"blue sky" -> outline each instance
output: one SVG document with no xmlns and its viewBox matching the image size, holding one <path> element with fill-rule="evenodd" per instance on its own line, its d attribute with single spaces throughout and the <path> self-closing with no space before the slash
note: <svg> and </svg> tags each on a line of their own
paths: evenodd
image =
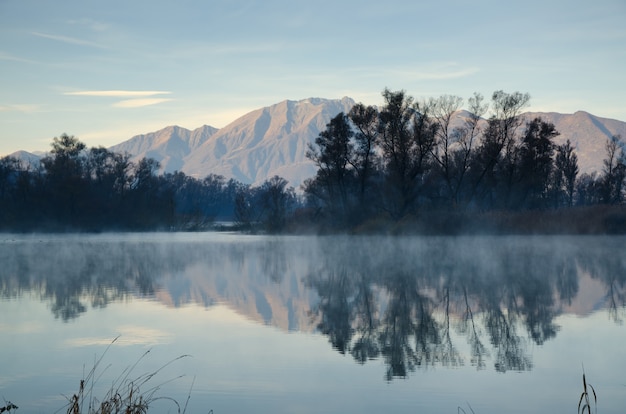
<svg viewBox="0 0 626 414">
<path fill-rule="evenodd" d="M 387 0 L 383 2 L 270 0 L 246 1 L 79 0 L 0 0 L 0 155 L 19 150 L 49 150 L 52 138 L 64 132 L 76 136 L 89 146 L 108 146 L 173 124 L 193 129 L 206 124 L 219 128 L 254 109 L 289 99 L 296 100 L 311 97 L 338 98 L 349 96 L 367 104 L 382 104 L 382 89 L 403 90 L 418 99 L 450 93 L 466 98 L 476 91 L 488 97 L 496 90 L 528 92 L 532 96 L 529 110 L 571 113 L 582 109 L 599 116 L 626 121 L 626 2 L 622 0 L 552 0 L 511 2 L 474 0 L 421 1 Z"/>
</svg>

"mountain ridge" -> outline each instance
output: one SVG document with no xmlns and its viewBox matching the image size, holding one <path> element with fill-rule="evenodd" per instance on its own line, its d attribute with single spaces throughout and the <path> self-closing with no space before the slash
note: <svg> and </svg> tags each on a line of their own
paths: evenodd
<svg viewBox="0 0 626 414">
<path fill-rule="evenodd" d="M 344 97 L 340 99 L 308 98 L 300 100 L 287 100 L 251 111 L 219 129 L 207 125 L 191 130 L 175 125 L 168 126 L 156 131 L 138 135 L 108 148 L 112 151 L 129 153 L 134 161 L 148 156 L 159 161 L 163 172 L 181 171 L 196 178 L 203 178 L 210 174 L 221 175 L 228 179 L 232 178 L 247 184 L 258 185 L 275 175 L 281 176 L 297 189 L 306 179 L 315 176 L 316 166 L 306 156 L 307 146 L 325 129 L 331 118 L 342 112 L 347 113 L 356 102 L 352 98 Z M 626 122 L 597 116 L 581 110 L 569 115 L 556 112 L 528 112 L 521 114 L 525 122 L 538 117 L 553 124 L 560 135 L 553 141 L 560 145 L 569 139 L 576 151 L 579 161 L 580 174 L 601 170 L 607 141 L 613 135 L 620 135 L 626 139 Z M 12 155 L 31 164 L 36 155 L 22 151 Z M 462 110 L 457 113 L 458 122 L 467 111 Z"/>
</svg>

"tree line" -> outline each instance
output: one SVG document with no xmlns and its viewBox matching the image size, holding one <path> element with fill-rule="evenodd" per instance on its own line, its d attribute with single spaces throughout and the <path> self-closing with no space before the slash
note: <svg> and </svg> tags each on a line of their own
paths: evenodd
<svg viewBox="0 0 626 414">
<path fill-rule="evenodd" d="M 39 165 L 25 165 L 13 156 L 0 159 L 0 231 L 36 231 L 169 230 L 189 230 L 204 229 L 216 220 L 236 220 L 242 228 L 249 228 L 254 223 L 260 223 L 269 231 L 275 231 L 282 226 L 295 199 L 295 193 L 281 177 L 275 177 L 256 187 L 212 174 L 200 179 L 188 176 L 181 172 L 159 174 L 159 162 L 149 157 L 133 162 L 130 155 L 112 152 L 102 147 L 87 148 L 78 138 L 64 134 L 53 139 L 51 153 L 41 159 Z"/>
<path fill-rule="evenodd" d="M 385 104 L 380 108 L 358 104 L 347 113 L 338 114 L 310 146 L 307 155 L 318 167 L 317 175 L 304 183 L 307 202 L 321 221 L 332 227 L 353 228 L 381 217 L 394 221 L 413 220 L 436 213 L 442 215 L 494 212 L 517 213 L 527 211 L 537 212 L 582 206 L 623 204 L 625 198 L 626 154 L 620 136 L 613 136 L 606 144 L 607 155 L 601 173 L 579 175 L 577 154 L 570 141 L 558 145 L 553 141 L 559 134 L 554 125 L 539 118 L 526 121 L 520 115 L 531 99 L 527 93 L 495 91 L 488 103 L 480 93 L 468 99 L 468 111 L 461 111 L 464 99 L 449 95 L 418 101 L 404 92 L 385 89 L 382 94 Z M 492 115 L 484 122 L 482 117 L 489 109 Z"/>
<path fill-rule="evenodd" d="M 284 178 L 275 176 L 256 187 L 212 174 L 202 178 L 190 177 L 181 172 L 159 173 L 159 162 L 148 157 L 134 162 L 129 154 L 114 153 L 102 147 L 87 148 L 78 138 L 64 134 L 53 139 L 51 152 L 36 165 L 24 165 L 14 157 L 0 158 L 0 230 L 187 230 L 204 229 L 216 220 L 234 221 L 241 230 L 274 232 L 305 230 L 337 231 L 380 230 L 379 223 L 399 225 L 421 223 L 434 232 L 455 232 L 477 216 L 488 220 L 527 213 L 535 222 L 536 215 L 591 206 L 623 206 L 626 195 L 626 152 L 620 136 L 613 136 L 606 144 L 606 155 L 600 173 L 579 174 L 577 153 L 569 141 L 559 145 L 553 141 L 559 134 L 554 125 L 539 118 L 525 121 L 521 115 L 530 98 L 527 93 L 495 91 L 489 103 L 478 93 L 467 99 L 467 111 L 462 110 L 464 99 L 448 95 L 418 101 L 405 92 L 385 89 L 382 94 L 385 103 L 379 108 L 358 103 L 349 112 L 336 115 L 308 148 L 306 156 L 317 165 L 317 174 L 304 182 L 300 197 Z M 626 214 L 622 208 L 617 214 L 612 210 L 601 226 L 590 231 L 604 231 L 608 227 L 626 230 Z M 487 119 L 482 118 L 489 110 L 492 115 Z"/>
</svg>

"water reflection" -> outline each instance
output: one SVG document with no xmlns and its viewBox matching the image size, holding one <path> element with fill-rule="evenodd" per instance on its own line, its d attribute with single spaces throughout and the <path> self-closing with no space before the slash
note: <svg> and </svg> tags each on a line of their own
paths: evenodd
<svg viewBox="0 0 626 414">
<path fill-rule="evenodd" d="M 565 312 L 583 314 L 606 306 L 615 322 L 622 320 L 626 303 L 626 255 L 623 250 L 624 237 L 469 237 L 465 238 L 303 237 L 256 237 L 229 235 L 172 236 L 168 235 L 23 237 L 0 242 L 0 300 L 17 299 L 24 294 L 35 295 L 48 302 L 54 317 L 67 322 L 94 308 L 104 308 L 111 302 L 147 296 L 177 306 L 194 301 L 208 307 L 220 301 L 253 319 L 289 330 L 316 330 L 327 336 L 333 348 L 362 364 L 374 359 L 384 359 L 387 380 L 406 376 L 412 371 L 433 366 L 456 367 L 468 364 L 482 370 L 491 366 L 498 372 L 531 370 L 533 366 L 531 350 L 555 337 L 560 330 L 554 319 Z M 595 294 L 595 286 L 601 286 L 602 294 Z"/>
<path fill-rule="evenodd" d="M 90 308 L 103 308 L 113 301 L 129 300 L 134 297 L 151 298 L 177 306 L 192 302 L 210 306 L 218 302 L 227 302 L 247 315 L 250 304 L 267 324 L 274 322 L 277 318 L 270 303 L 277 301 L 271 295 L 278 295 L 280 301 L 300 304 L 289 296 L 303 297 L 302 270 L 295 270 L 299 255 L 288 258 L 285 241 L 273 238 L 220 235 L 205 237 L 197 235 L 146 234 L 142 235 L 36 236 L 16 236 L 0 241 L 0 299 L 18 298 L 23 294 L 35 295 L 49 304 L 54 317 L 66 322 L 78 317 Z M 288 316 L 289 322 L 288 329 L 299 329 L 301 321 L 306 319 L 306 311 L 293 308 Z M 285 291 L 275 292 L 278 285 Z M 292 315 L 300 311 L 301 315 Z"/>
<path fill-rule="evenodd" d="M 359 363 L 382 356 L 387 366 L 386 378 L 405 377 L 409 371 L 436 365 L 454 368 L 467 362 L 458 348 L 467 348 L 468 362 L 479 369 L 486 368 L 487 359 L 491 357 L 494 369 L 499 372 L 531 370 L 532 366 L 530 350 L 533 344 L 540 345 L 556 336 L 559 329 L 554 319 L 566 310 L 580 293 L 582 302 L 585 292 L 579 292 L 579 279 L 586 276 L 602 283 L 607 293 L 594 307 L 608 306 L 612 319 L 620 323 L 626 302 L 624 285 L 626 278 L 626 265 L 622 239 L 602 238 L 511 238 L 479 238 L 391 239 L 347 240 L 325 246 L 324 259 L 307 277 L 308 285 L 318 293 L 320 300 L 313 310 L 318 329 L 329 337 L 330 342 L 341 354 L 348 353 Z"/>
</svg>

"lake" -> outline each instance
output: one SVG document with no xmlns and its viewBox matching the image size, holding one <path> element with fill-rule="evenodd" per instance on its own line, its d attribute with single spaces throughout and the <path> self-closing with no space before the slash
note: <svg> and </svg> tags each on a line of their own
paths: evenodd
<svg viewBox="0 0 626 414">
<path fill-rule="evenodd" d="M 101 401 L 109 390 L 134 384 L 154 400 L 154 412 L 178 412 L 174 400 L 189 413 L 417 413 L 477 413 L 576 412 L 583 386 L 582 373 L 597 392 L 598 413 L 623 413 L 626 405 L 626 238 L 620 236 L 542 237 L 356 237 L 266 236 L 219 233 L 132 233 L 88 235 L 0 234 L 0 397 L 19 406 L 18 413 L 63 412 L 85 378 L 84 394 Z"/>
</svg>

